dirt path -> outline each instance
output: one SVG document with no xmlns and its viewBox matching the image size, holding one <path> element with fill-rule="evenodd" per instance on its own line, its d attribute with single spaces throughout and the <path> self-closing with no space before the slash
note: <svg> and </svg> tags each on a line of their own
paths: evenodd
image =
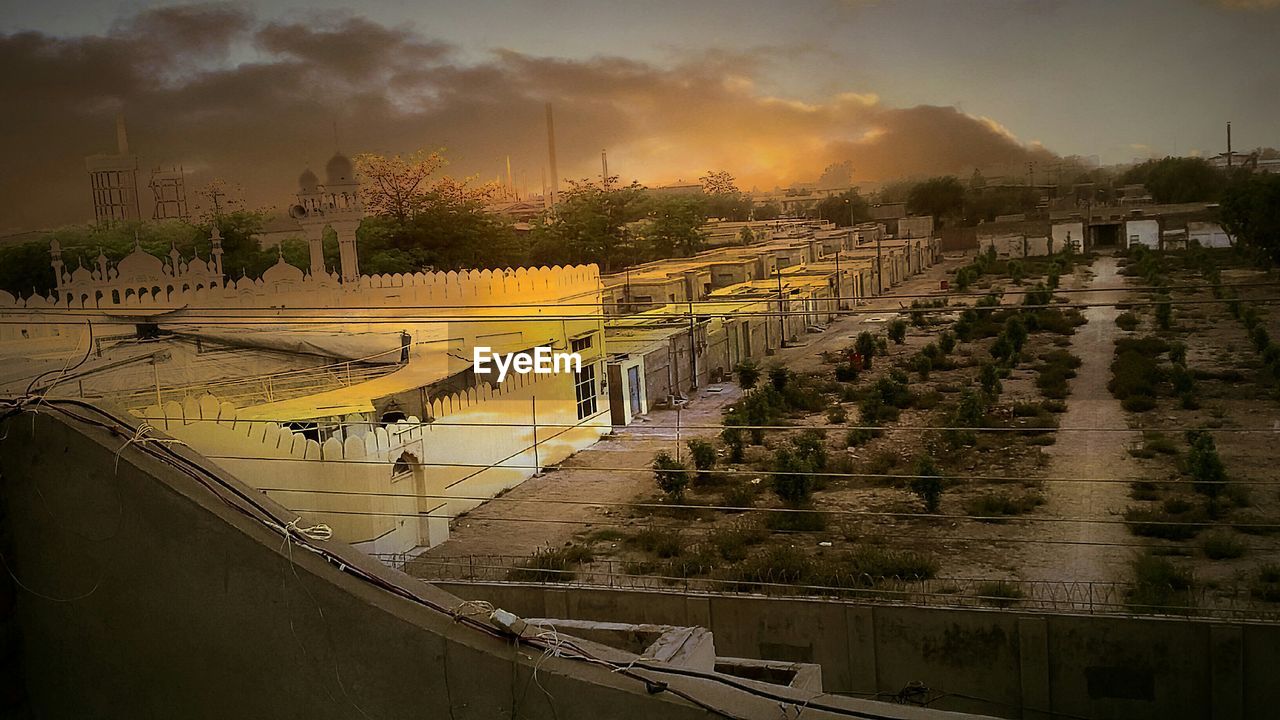
<svg viewBox="0 0 1280 720">
<path fill-rule="evenodd" d="M 719 433 L 714 429 L 683 431 L 676 438 L 677 412 L 673 410 L 653 410 L 645 417 L 570 458 L 555 469 L 528 480 L 501 496 L 475 509 L 453 523 L 449 540 L 424 554 L 437 557 L 478 554 L 527 555 L 545 545 L 558 546 L 569 540 L 575 532 L 617 525 L 625 512 L 606 504 L 630 502 L 653 487 L 652 473 L 647 469 L 658 449 L 672 451 L 694 436 L 710 437 Z M 780 362 L 799 372 L 820 368 L 822 350 L 837 350 L 852 343 L 852 337 L 864 329 L 875 329 L 911 301 L 890 297 L 868 300 L 859 314 L 846 316 L 832 324 L 825 333 L 806 335 L 765 361 L 765 366 Z M 742 395 L 734 382 L 699 390 L 678 416 L 681 425 L 698 426 L 719 425 L 723 409 Z M 954 258 L 940 262 L 890 291 L 894 295 L 934 292 L 960 261 Z M 557 504 L 548 500 L 569 500 L 594 504 Z M 625 471 L 618 468 L 647 468 L 639 471 Z"/>
<path fill-rule="evenodd" d="M 1119 312 L 1113 305 L 1086 308 L 1083 312 L 1088 321 L 1073 337 L 1071 351 L 1083 360 L 1072 383 L 1067 412 L 1060 417 L 1061 427 L 1072 431 L 1058 433 L 1057 442 L 1046 450 L 1052 458 L 1047 475 L 1054 478 L 1118 479 L 1137 475 L 1137 468 L 1125 450 L 1137 433 L 1086 430 L 1090 428 L 1120 428 L 1127 426 L 1124 410 L 1107 389 L 1115 339 L 1120 332 L 1114 321 Z M 1133 549 L 1102 544 L 1050 545 L 1029 545 L 1019 563 L 1022 577 L 1030 580 L 1123 581 Z M 1045 489 L 1046 503 L 1038 514 L 1045 516 L 1116 520 L 1129 502 L 1127 483 L 1077 483 L 1049 482 Z M 1083 543 L 1135 543 L 1123 524 L 1077 523 L 1031 523 L 1029 529 L 1043 539 L 1076 541 Z M 1092 266 L 1094 277 L 1087 287 L 1104 292 L 1082 294 L 1089 302 L 1120 302 L 1124 293 L 1125 278 L 1117 274 L 1117 262 L 1113 256 L 1101 256 Z"/>
</svg>

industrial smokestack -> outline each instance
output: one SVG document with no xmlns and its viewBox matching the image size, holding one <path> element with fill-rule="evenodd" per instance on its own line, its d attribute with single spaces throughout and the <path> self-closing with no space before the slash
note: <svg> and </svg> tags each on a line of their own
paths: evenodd
<svg viewBox="0 0 1280 720">
<path fill-rule="evenodd" d="M 607 161 L 607 150 L 602 149 L 601 157 L 602 159 L 602 186 L 607 189 L 609 182 L 609 177 Z"/>
<path fill-rule="evenodd" d="M 1228 169 L 1231 169 L 1233 165 L 1232 140 L 1231 135 L 1231 122 L 1227 122 L 1227 165 Z"/>
<path fill-rule="evenodd" d="M 127 134 L 124 117 L 122 113 L 118 113 L 116 119 L 117 146 L 119 155 L 127 155 L 129 151 Z"/>
<path fill-rule="evenodd" d="M 551 179 L 550 194 L 550 202 L 553 206 L 557 203 L 558 177 L 555 142 L 555 138 L 552 107 L 551 103 L 546 103 L 546 119 L 548 138 L 549 162 Z"/>
</svg>

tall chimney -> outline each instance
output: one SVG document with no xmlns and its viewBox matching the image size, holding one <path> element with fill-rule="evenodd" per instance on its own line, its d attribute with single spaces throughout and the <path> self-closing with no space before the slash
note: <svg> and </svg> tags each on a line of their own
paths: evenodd
<svg viewBox="0 0 1280 720">
<path fill-rule="evenodd" d="M 1233 165 L 1232 142 L 1231 135 L 1231 122 L 1227 122 L 1227 165 L 1228 169 L 1231 169 Z"/>
<path fill-rule="evenodd" d="M 607 190 L 609 182 L 609 177 L 607 161 L 607 150 L 602 149 L 601 157 L 602 163 L 602 186 Z"/>
<path fill-rule="evenodd" d="M 551 179 L 550 194 L 550 203 L 554 206 L 558 200 L 558 177 L 555 142 L 555 138 L 552 107 L 551 103 L 546 103 L 546 119 L 548 138 L 549 162 Z"/>
<path fill-rule="evenodd" d="M 123 113 L 118 113 L 116 119 L 116 127 L 118 155 L 127 155 L 129 151 L 127 133 Z"/>
</svg>

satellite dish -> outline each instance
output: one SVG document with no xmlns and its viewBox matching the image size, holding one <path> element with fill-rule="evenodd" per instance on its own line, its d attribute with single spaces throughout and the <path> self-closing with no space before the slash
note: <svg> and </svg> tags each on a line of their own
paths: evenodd
<svg viewBox="0 0 1280 720">
<path fill-rule="evenodd" d="M 305 207 L 299 203 L 291 206 L 288 212 L 292 218 L 299 219 L 306 217 L 308 213 Z"/>
</svg>

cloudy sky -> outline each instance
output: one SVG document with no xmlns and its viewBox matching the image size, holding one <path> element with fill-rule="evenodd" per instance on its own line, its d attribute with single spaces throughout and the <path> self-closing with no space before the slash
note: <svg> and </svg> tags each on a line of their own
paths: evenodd
<svg viewBox="0 0 1280 720">
<path fill-rule="evenodd" d="M 320 167 L 336 146 L 349 153 L 445 147 L 455 173 L 495 177 L 510 158 L 520 184 L 538 191 L 545 153 L 544 102 L 554 103 L 562 177 L 598 174 L 600 149 L 608 148 L 611 172 L 650 184 L 695 179 L 709 169 L 728 169 L 749 189 L 812 180 L 830 163 L 851 160 L 858 180 L 969 172 L 975 167 L 1077 154 L 1112 163 L 1155 155 L 1221 152 L 1224 122 L 1233 120 L 1237 146 L 1280 145 L 1280 0 L 675 0 L 523 0 L 519 2 L 392 0 L 180 4 L 131 0 L 10 2 L 0 17 L 0 107 L 6 107 L 0 141 L 0 231 L 82 220 L 92 215 L 82 157 L 114 147 L 113 117 L 125 112 L 133 148 L 147 164 L 183 163 L 196 186 L 216 176 L 243 187 L 250 205 L 283 204 L 304 166 Z"/>
</svg>

